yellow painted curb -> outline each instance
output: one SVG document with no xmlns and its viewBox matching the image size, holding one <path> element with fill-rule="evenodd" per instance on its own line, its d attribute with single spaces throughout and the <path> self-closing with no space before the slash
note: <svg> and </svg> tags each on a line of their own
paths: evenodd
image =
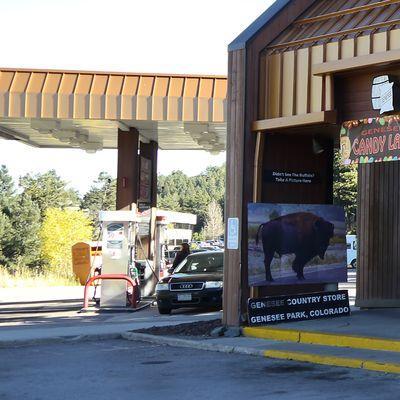
<svg viewBox="0 0 400 400">
<path fill-rule="evenodd" d="M 244 327 L 242 330 L 243 335 L 249 337 L 282 341 L 286 341 L 299 342 L 300 338 L 300 332 L 291 330 L 275 329 L 268 328 L 266 329 L 262 328 L 258 328 Z"/>
<path fill-rule="evenodd" d="M 400 352 L 400 341 L 397 340 L 383 339 L 368 337 L 346 335 L 342 335 L 338 333 L 328 333 L 283 329 L 259 327 L 255 328 L 245 327 L 243 331 L 244 336 L 282 341 L 289 341 L 301 343 L 339 347 L 347 347 L 361 349 L 375 350 L 396 352 Z"/>
<path fill-rule="evenodd" d="M 370 370 L 383 372 L 400 374 L 400 365 L 398 364 L 386 363 L 382 363 L 371 361 L 365 361 L 364 360 L 362 369 L 366 369 Z"/>
<path fill-rule="evenodd" d="M 314 354 L 290 351 L 270 350 L 264 351 L 264 356 L 270 358 L 290 360 L 313 363 L 316 364 L 326 365 L 342 367 L 355 368 L 382 372 L 400 374 L 400 364 L 385 363 L 356 359 L 332 356 L 323 356 Z"/>
</svg>

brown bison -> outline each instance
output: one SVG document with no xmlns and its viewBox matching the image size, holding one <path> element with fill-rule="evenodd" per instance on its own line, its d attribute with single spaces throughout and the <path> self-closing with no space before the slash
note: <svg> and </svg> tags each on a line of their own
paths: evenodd
<svg viewBox="0 0 400 400">
<path fill-rule="evenodd" d="M 295 258 L 293 263 L 292 268 L 297 275 L 298 279 L 305 279 L 303 273 L 304 265 L 317 255 L 323 260 L 331 238 L 334 236 L 334 225 L 320 217 L 311 213 L 303 212 L 299 212 L 282 216 L 260 225 L 256 237 L 256 243 L 258 246 L 260 231 L 263 246 L 266 281 L 273 281 L 270 265 L 275 253 L 280 257 L 284 254 L 295 254 Z"/>
</svg>

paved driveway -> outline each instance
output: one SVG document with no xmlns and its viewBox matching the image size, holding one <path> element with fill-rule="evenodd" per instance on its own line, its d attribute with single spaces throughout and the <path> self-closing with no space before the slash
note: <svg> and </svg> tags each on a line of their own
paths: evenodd
<svg viewBox="0 0 400 400">
<path fill-rule="evenodd" d="M 392 400 L 398 398 L 400 384 L 397 376 L 387 375 L 365 371 L 322 366 L 293 362 L 285 362 L 244 355 L 218 353 L 120 340 L 106 340 L 106 341 L 35 346 L 5 349 L 0 349 L 0 399 L 15 400 L 68 400 L 139 399 L 144 400 L 231 399 L 308 400 L 333 399 Z"/>
</svg>

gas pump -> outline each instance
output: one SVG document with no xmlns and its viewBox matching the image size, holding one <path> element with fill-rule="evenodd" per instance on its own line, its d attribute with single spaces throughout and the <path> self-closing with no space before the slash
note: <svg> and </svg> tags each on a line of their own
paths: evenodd
<svg viewBox="0 0 400 400">
<path fill-rule="evenodd" d="M 155 249 L 153 263 L 147 259 L 140 261 L 136 260 L 135 255 L 137 249 L 141 248 L 144 254 L 143 247 L 139 234 L 138 216 L 135 211 L 100 211 L 99 220 L 101 224 L 102 240 L 102 265 L 100 275 L 94 275 L 88 279 L 85 286 L 84 303 L 83 311 L 88 309 L 88 287 L 96 281 L 101 279 L 100 309 L 127 308 L 127 295 L 131 305 L 135 307 L 141 296 L 152 296 L 155 292 L 155 287 L 159 280 L 168 273 L 165 258 L 165 251 L 167 247 L 167 222 L 164 216 L 156 217 L 155 232 Z"/>
<path fill-rule="evenodd" d="M 164 217 L 156 217 L 155 225 L 154 246 L 154 256 L 153 260 L 146 259 L 138 261 L 141 265 L 141 292 L 143 296 L 151 296 L 155 294 L 155 288 L 160 278 L 165 274 L 166 268 L 166 264 L 164 255 L 164 251 L 166 246 L 166 232 L 167 224 Z M 139 235 L 137 246 L 143 249 L 143 248 Z"/>
<path fill-rule="evenodd" d="M 101 211 L 99 214 L 99 219 L 101 223 L 103 235 L 102 240 L 102 264 L 101 275 L 113 275 L 117 274 L 129 276 L 129 267 L 133 262 L 134 248 L 136 232 L 136 225 L 135 223 L 137 219 L 135 211 Z M 126 280 L 120 279 L 103 279 L 101 287 L 100 308 L 125 308 L 127 300 L 127 284 Z"/>
</svg>

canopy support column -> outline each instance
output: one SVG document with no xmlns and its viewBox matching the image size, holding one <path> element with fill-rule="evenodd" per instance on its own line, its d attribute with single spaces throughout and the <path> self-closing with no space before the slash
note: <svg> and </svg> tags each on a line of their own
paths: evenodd
<svg viewBox="0 0 400 400">
<path fill-rule="evenodd" d="M 138 194 L 139 166 L 139 159 L 138 155 L 139 143 L 139 132 L 134 128 L 130 128 L 129 132 L 118 130 L 118 157 L 117 180 L 117 187 L 116 206 L 117 210 L 131 210 L 137 206 Z"/>
</svg>

